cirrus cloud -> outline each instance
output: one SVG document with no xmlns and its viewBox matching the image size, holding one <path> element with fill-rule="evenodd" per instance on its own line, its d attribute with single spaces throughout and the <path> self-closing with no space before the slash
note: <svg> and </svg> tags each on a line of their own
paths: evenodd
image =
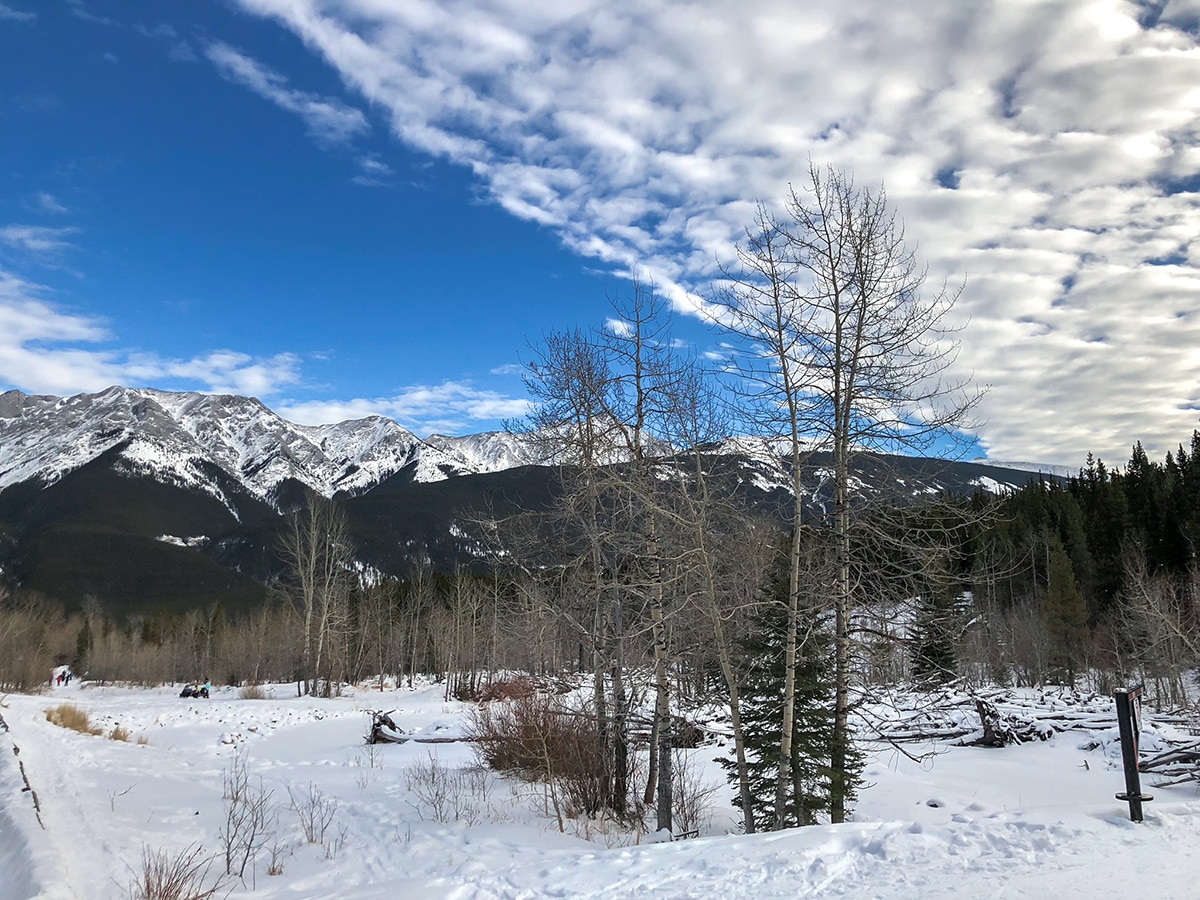
<svg viewBox="0 0 1200 900">
<path fill-rule="evenodd" d="M 0 243 L 31 254 L 53 254 L 72 246 L 66 238 L 79 230 L 73 227 L 56 228 L 52 227 L 14 224 L 0 227 Z M 46 198 L 50 195 L 40 195 Z"/>
<path fill-rule="evenodd" d="M 224 78 L 240 84 L 280 107 L 301 117 L 305 123 L 311 136 L 320 143 L 331 145 L 346 143 L 370 130 L 369 122 L 361 111 L 334 98 L 326 97 L 292 88 L 284 76 L 225 43 L 213 41 L 205 49 L 205 53 Z"/>
</svg>

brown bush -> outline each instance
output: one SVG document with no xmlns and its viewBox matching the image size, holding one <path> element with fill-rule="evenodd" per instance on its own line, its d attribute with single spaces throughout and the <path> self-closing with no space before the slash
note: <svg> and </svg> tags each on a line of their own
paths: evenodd
<svg viewBox="0 0 1200 900">
<path fill-rule="evenodd" d="M 259 700 L 266 699 L 266 692 L 260 684 L 252 683 L 248 683 L 241 687 L 239 694 L 240 698 L 246 700 Z"/>
<path fill-rule="evenodd" d="M 162 850 L 154 851 L 143 846 L 141 871 L 134 871 L 135 877 L 128 890 L 128 896 L 134 900 L 206 900 L 222 893 L 222 878 L 218 877 L 211 881 L 208 877 L 214 858 L 203 855 L 200 845 L 193 845 L 173 856 Z"/>
<path fill-rule="evenodd" d="M 492 682 L 481 689 L 477 698 L 481 702 L 512 700 L 529 698 L 535 694 L 535 685 L 532 679 L 525 677 L 515 677 Z"/>
<path fill-rule="evenodd" d="M 131 734 L 129 730 L 119 725 L 116 725 L 109 734 L 109 738 L 114 741 L 127 742 L 130 740 Z"/>
<path fill-rule="evenodd" d="M 586 709 L 574 710 L 555 707 L 545 695 L 534 694 L 508 701 L 477 706 L 469 714 L 467 732 L 483 761 L 494 770 L 516 773 L 531 780 L 544 780 L 563 794 L 566 815 L 594 815 L 609 804 L 612 779 L 612 766 L 594 717 Z"/>
</svg>

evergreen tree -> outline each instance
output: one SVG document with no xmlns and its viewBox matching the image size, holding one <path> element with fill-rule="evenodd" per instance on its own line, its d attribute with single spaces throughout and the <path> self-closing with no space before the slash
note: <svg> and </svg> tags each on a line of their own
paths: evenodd
<svg viewBox="0 0 1200 900">
<path fill-rule="evenodd" d="M 1061 541 L 1054 537 L 1050 547 L 1048 582 L 1043 603 L 1042 618 L 1050 646 L 1050 674 L 1067 684 L 1073 684 L 1075 673 L 1082 658 L 1083 642 L 1086 635 L 1088 618 L 1085 602 L 1077 586 L 1071 561 Z"/>
<path fill-rule="evenodd" d="M 739 641 L 740 670 L 743 674 L 741 708 L 756 831 L 770 830 L 774 825 L 783 704 L 784 658 L 788 619 L 785 601 L 788 584 L 786 565 L 780 564 L 771 578 L 766 591 L 774 601 L 752 618 L 747 634 Z M 832 638 L 828 624 L 811 607 L 802 613 L 795 677 L 795 704 L 791 750 L 791 777 L 788 787 L 784 824 L 787 828 L 817 823 L 821 814 L 831 811 L 834 772 L 831 766 L 834 748 L 834 700 L 832 670 Z M 861 755 L 851 744 L 845 748 L 846 770 L 844 791 L 848 804 L 855 798 L 862 765 Z M 733 784 L 737 784 L 736 763 L 731 759 L 719 760 Z M 740 806 L 740 794 L 734 801 Z"/>
<path fill-rule="evenodd" d="M 912 675 L 917 681 L 943 683 L 955 677 L 958 662 L 957 641 L 959 630 L 961 591 L 947 577 L 929 578 L 925 589 L 918 598 L 913 633 Z"/>
</svg>

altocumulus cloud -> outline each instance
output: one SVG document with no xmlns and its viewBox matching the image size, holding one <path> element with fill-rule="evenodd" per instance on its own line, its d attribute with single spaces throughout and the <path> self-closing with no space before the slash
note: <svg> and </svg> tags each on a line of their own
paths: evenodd
<svg viewBox="0 0 1200 900">
<path fill-rule="evenodd" d="M 242 7 L 293 30 L 363 96 L 389 113 L 395 134 L 414 147 L 471 167 L 505 210 L 556 229 L 567 245 L 620 271 L 646 273 L 681 308 L 693 307 L 750 218 L 754 200 L 775 201 L 812 160 L 850 170 L 862 185 L 885 183 L 934 279 L 968 280 L 959 311 L 969 320 L 958 365 L 992 388 L 983 403 L 981 441 L 992 457 L 1078 463 L 1089 449 L 1121 462 L 1135 437 L 1159 452 L 1188 437 L 1196 422 L 1200 271 L 1189 243 L 1200 230 L 1200 161 L 1196 117 L 1200 101 L 1199 1 L 1033 0 L 1024 3 L 858 0 L 684 2 L 680 0 L 447 0 L 382 4 L 377 0 L 236 0 Z M 283 106 L 305 107 L 278 78 L 237 61 L 226 48 L 217 52 L 223 70 Z"/>
</svg>

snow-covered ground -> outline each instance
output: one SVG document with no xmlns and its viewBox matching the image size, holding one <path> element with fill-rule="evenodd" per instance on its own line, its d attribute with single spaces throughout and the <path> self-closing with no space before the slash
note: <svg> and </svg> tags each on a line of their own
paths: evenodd
<svg viewBox="0 0 1200 900">
<path fill-rule="evenodd" d="M 268 898 L 803 897 L 891 898 L 1084 897 L 1190 898 L 1200 896 L 1200 798 L 1194 785 L 1155 790 L 1143 824 L 1133 824 L 1114 793 L 1124 788 L 1114 726 L 1106 724 L 1003 750 L 941 746 L 937 756 L 917 762 L 891 749 L 872 751 L 853 823 L 749 836 L 724 833 L 735 819 L 712 746 L 693 751 L 700 772 L 720 786 L 704 837 L 662 844 L 569 822 L 563 835 L 541 788 L 477 770 L 470 744 L 440 743 L 364 746 L 369 708 L 391 709 L 398 728 L 426 736 L 452 737 L 462 733 L 463 707 L 443 700 L 439 686 L 384 692 L 358 690 L 332 701 L 296 697 L 290 685 L 268 687 L 268 700 L 243 700 L 235 689 L 219 688 L 210 700 L 180 700 L 177 687 L 148 690 L 72 684 L 38 696 L 6 696 L 0 706 L 9 733 L 0 735 L 0 899 L 126 897 L 145 849 L 175 854 L 193 845 L 216 855 L 225 818 L 222 776 L 243 761 L 253 790 L 270 790 L 279 808 L 273 839 L 231 895 Z M 129 743 L 72 732 L 48 723 L 44 710 L 66 700 L 78 704 L 106 733 L 119 724 L 132 734 Z M 323 802 L 332 815 L 322 842 L 306 843 L 288 794 Z M 41 827 L 17 766 L 21 761 L 41 804 Z M 283 873 L 267 874 L 272 845 Z"/>
</svg>

